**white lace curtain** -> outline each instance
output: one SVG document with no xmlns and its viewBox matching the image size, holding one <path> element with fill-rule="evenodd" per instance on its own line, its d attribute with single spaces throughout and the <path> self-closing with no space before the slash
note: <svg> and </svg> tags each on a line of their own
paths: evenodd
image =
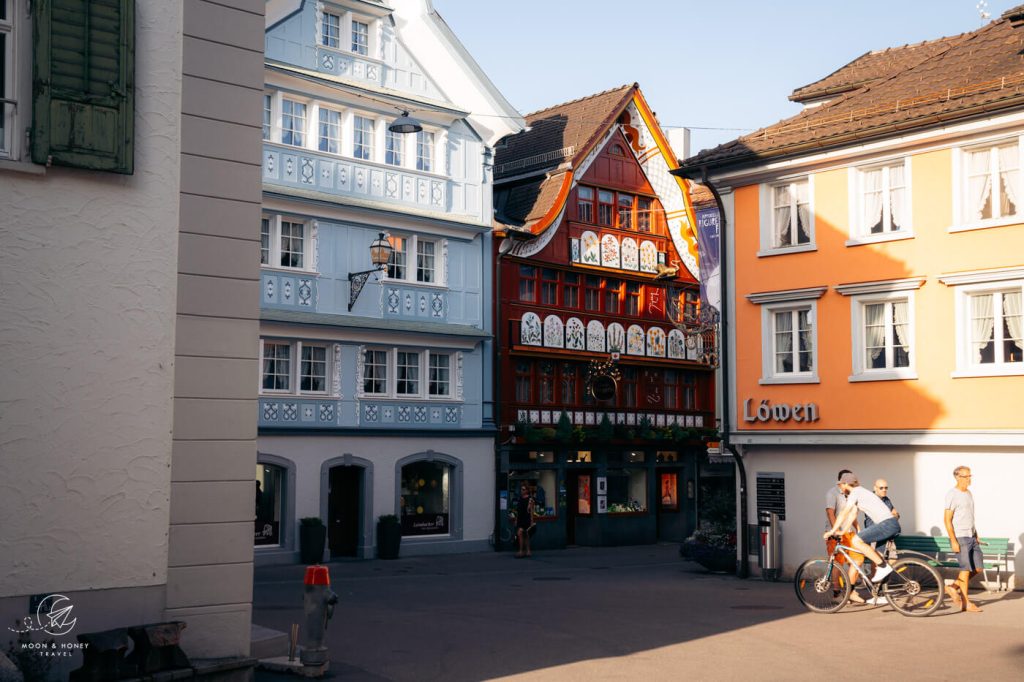
<svg viewBox="0 0 1024 682">
<path fill-rule="evenodd" d="M 908 330 L 909 326 L 908 313 L 908 303 L 905 301 L 898 301 L 892 303 L 894 328 L 893 331 L 893 363 L 895 367 L 909 366 L 909 345 Z M 903 349 L 905 353 L 902 357 L 898 350 Z"/>
<path fill-rule="evenodd" d="M 1019 170 L 1018 146 L 1016 144 L 998 148 L 1000 186 L 1000 217 L 1016 215 L 1019 204 L 1018 195 Z"/>
<path fill-rule="evenodd" d="M 880 303 L 865 305 L 865 346 L 868 357 L 868 368 L 878 367 L 877 361 L 879 357 L 883 355 L 885 348 L 885 305 Z"/>
<path fill-rule="evenodd" d="M 881 232 L 883 228 L 883 219 L 882 168 L 863 173 L 863 202 L 864 232 L 868 234 Z"/>
<path fill-rule="evenodd" d="M 905 190 L 905 170 L 903 165 L 898 165 L 889 168 L 890 206 L 891 225 L 890 226 L 891 231 L 897 231 L 902 228 L 904 220 Z"/>
<path fill-rule="evenodd" d="M 988 344 L 993 341 L 994 320 L 993 315 L 993 294 L 971 296 L 972 338 L 972 349 L 975 362 L 982 362 L 981 353 Z"/>
<path fill-rule="evenodd" d="M 1024 346 L 1022 343 L 1022 326 L 1022 299 L 1020 290 L 1015 292 L 1008 292 L 1003 294 L 1003 318 L 1011 340 L 1016 346 L 1019 352 Z M 1009 360 L 1009 358 L 1004 358 L 1004 360 Z"/>
<path fill-rule="evenodd" d="M 791 216 L 791 195 L 789 185 L 774 188 L 774 209 L 773 242 L 773 246 L 786 246 L 791 244 L 792 236 L 790 232 Z"/>
<path fill-rule="evenodd" d="M 775 349 L 776 359 L 776 372 L 782 373 L 793 371 L 792 356 L 793 345 L 792 324 L 792 314 L 788 312 L 775 313 L 775 333 L 776 345 Z"/>
<path fill-rule="evenodd" d="M 990 218 L 991 214 L 990 198 L 991 192 L 991 180 L 989 167 L 990 161 L 990 151 L 971 152 L 967 154 L 967 169 L 968 173 L 967 194 L 967 204 L 970 220 L 980 220 Z"/>
</svg>

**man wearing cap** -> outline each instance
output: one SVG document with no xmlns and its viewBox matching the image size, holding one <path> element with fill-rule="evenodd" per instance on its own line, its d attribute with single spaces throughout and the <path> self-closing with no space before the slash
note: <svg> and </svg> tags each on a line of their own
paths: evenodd
<svg viewBox="0 0 1024 682">
<path fill-rule="evenodd" d="M 881 499 L 872 492 L 860 486 L 857 476 L 848 471 L 840 479 L 838 486 L 847 495 L 846 504 L 830 530 L 825 533 L 825 538 L 843 532 L 853 524 L 859 509 L 873 521 L 873 525 L 855 534 L 851 542 L 854 549 L 870 558 L 877 568 L 871 580 L 876 583 L 883 581 L 893 570 L 879 553 L 872 547 L 872 543 L 883 543 L 901 532 L 899 521 Z"/>
<path fill-rule="evenodd" d="M 841 469 L 837 476 L 837 483 L 828 490 L 825 497 L 826 529 L 831 528 L 835 523 L 837 517 L 846 504 L 846 494 L 838 487 L 838 481 L 843 475 L 851 472 L 846 469 Z M 833 554 L 835 547 L 840 541 L 845 545 L 851 545 L 853 533 L 847 533 L 842 537 L 838 539 L 830 537 L 826 538 L 826 552 L 829 557 Z M 857 566 L 852 564 L 849 568 L 849 576 L 851 583 L 855 583 L 857 576 Z M 836 563 L 845 564 L 847 559 L 840 553 L 836 558 Z M 862 599 L 855 592 L 850 599 L 855 603 L 862 603 Z M 863 556 L 853 553 L 852 557 L 857 564 L 863 561 Z M 858 530 L 858 525 L 855 520 L 853 526 L 854 531 Z"/>
</svg>

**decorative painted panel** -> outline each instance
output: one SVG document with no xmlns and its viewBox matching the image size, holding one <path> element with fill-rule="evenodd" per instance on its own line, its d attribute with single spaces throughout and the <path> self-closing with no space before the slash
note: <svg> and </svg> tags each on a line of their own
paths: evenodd
<svg viewBox="0 0 1024 682">
<path fill-rule="evenodd" d="M 269 185 L 280 185 L 341 196 L 353 196 L 391 207 L 410 207 L 435 213 L 453 213 L 465 216 L 479 216 L 482 209 L 479 192 L 469 191 L 476 185 L 468 180 L 440 179 L 435 175 L 408 169 L 395 170 L 385 169 L 357 160 L 344 158 L 310 149 L 283 147 L 275 143 L 264 142 L 263 169 L 263 181 Z M 451 205 L 449 194 L 455 189 L 468 198 L 463 206 Z M 468 197 L 476 197 L 472 203 Z"/>
<path fill-rule="evenodd" d="M 544 320 L 543 327 L 544 341 L 543 339 L 544 346 L 551 347 L 560 348 L 564 347 L 564 329 L 563 324 L 557 315 L 548 315 Z"/>
<path fill-rule="evenodd" d="M 637 243 L 632 237 L 627 237 L 623 239 L 621 247 L 621 268 L 627 270 L 638 270 L 639 266 L 639 251 Z"/>
<path fill-rule="evenodd" d="M 605 329 L 602 323 L 597 320 L 591 320 L 587 326 L 587 351 L 604 352 L 606 347 Z"/>
<path fill-rule="evenodd" d="M 619 243 L 616 237 L 611 234 L 605 234 L 601 239 L 601 266 L 608 267 L 619 268 L 621 264 Z"/>
<path fill-rule="evenodd" d="M 318 280 L 315 276 L 299 274 L 293 275 L 286 273 L 266 270 L 261 272 L 262 290 L 261 301 L 263 305 L 269 305 L 277 307 L 293 307 L 314 309 L 316 301 Z"/>
<path fill-rule="evenodd" d="M 623 352 L 626 347 L 626 335 L 624 327 L 618 323 L 611 323 L 608 327 L 608 348 L 609 352 Z"/>
<path fill-rule="evenodd" d="M 685 359 L 685 338 L 682 332 L 676 328 L 669 331 L 667 344 L 668 348 L 668 357 L 675 359 Z"/>
<path fill-rule="evenodd" d="M 657 268 L 658 254 L 656 246 L 653 242 L 645 240 L 640 245 L 639 254 L 640 252 L 640 270 L 644 272 L 656 272 Z"/>
<path fill-rule="evenodd" d="M 647 351 L 648 355 L 656 357 L 665 357 L 666 353 L 666 335 L 663 329 L 656 327 L 652 327 L 647 330 Z"/>
<path fill-rule="evenodd" d="M 631 325 L 627 332 L 627 353 L 631 355 L 645 355 L 645 336 L 643 328 L 638 325 Z"/>
<path fill-rule="evenodd" d="M 585 329 L 582 322 L 579 318 L 573 317 L 566 322 L 565 329 L 565 347 L 574 350 L 585 350 Z"/>
<path fill-rule="evenodd" d="M 588 265 L 600 265 L 599 240 L 597 236 L 594 232 L 588 231 L 581 234 L 582 250 L 582 257 L 581 262 Z"/>
<path fill-rule="evenodd" d="M 339 413 L 337 400 L 331 399 L 312 399 L 299 396 L 287 397 L 261 398 L 259 402 L 259 414 L 258 421 L 261 426 L 293 426 L 297 428 L 324 427 L 325 428 L 337 426 Z"/>
<path fill-rule="evenodd" d="M 540 346 L 542 345 L 542 339 L 541 322 L 539 316 L 531 312 L 524 314 L 521 320 L 520 341 L 522 344 Z"/>
</svg>

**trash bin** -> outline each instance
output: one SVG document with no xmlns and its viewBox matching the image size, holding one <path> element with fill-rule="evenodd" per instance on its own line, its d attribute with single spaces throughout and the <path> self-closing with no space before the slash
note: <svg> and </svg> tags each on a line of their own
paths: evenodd
<svg viewBox="0 0 1024 682">
<path fill-rule="evenodd" d="M 762 579 L 775 581 L 779 579 L 781 571 L 781 531 L 778 513 L 762 510 L 758 514 L 759 545 L 758 558 Z"/>
</svg>

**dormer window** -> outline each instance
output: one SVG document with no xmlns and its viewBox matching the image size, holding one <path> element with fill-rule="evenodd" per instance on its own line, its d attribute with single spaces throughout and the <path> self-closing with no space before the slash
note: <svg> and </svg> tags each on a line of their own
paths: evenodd
<svg viewBox="0 0 1024 682">
<path fill-rule="evenodd" d="M 321 44 L 327 47 L 340 48 L 341 23 L 341 18 L 338 14 L 326 13 L 323 16 L 321 28 Z"/>
<path fill-rule="evenodd" d="M 368 23 L 353 19 L 351 23 L 351 52 L 364 56 L 368 55 L 369 41 L 369 27 Z"/>
</svg>

